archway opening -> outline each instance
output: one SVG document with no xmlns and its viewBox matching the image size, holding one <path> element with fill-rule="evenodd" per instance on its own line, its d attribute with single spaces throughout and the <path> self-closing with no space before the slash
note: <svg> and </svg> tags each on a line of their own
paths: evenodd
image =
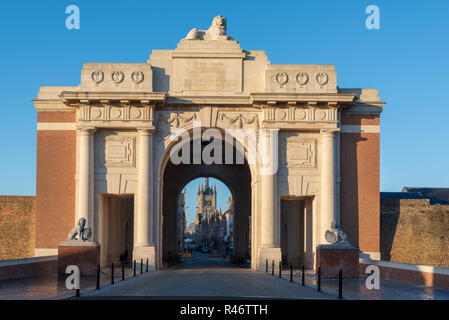
<svg viewBox="0 0 449 320">
<path fill-rule="evenodd" d="M 183 252 L 186 257 L 197 256 L 201 253 L 207 256 L 219 258 L 225 258 L 233 255 L 234 247 L 234 206 L 232 193 L 226 185 L 218 179 L 206 177 L 200 177 L 189 182 L 181 193 L 178 202 L 178 252 Z"/>
</svg>

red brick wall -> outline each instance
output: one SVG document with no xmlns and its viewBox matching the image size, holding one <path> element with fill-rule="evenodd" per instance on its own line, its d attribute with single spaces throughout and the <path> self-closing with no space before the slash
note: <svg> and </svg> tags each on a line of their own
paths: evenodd
<svg viewBox="0 0 449 320">
<path fill-rule="evenodd" d="M 30 257 L 34 256 L 35 240 L 35 196 L 0 196 L 0 260 L 9 259 L 14 259 Z"/>
<path fill-rule="evenodd" d="M 380 184 L 379 180 L 380 168 L 380 138 L 378 133 L 346 133 L 342 132 L 340 139 L 340 166 L 341 178 L 340 193 L 341 199 L 340 206 L 342 228 L 346 231 L 351 242 L 359 246 L 361 251 L 368 252 L 380 252 L 380 194 Z M 379 125 L 379 117 L 372 115 L 342 115 L 342 125 Z"/>
<path fill-rule="evenodd" d="M 36 189 L 36 248 L 57 248 L 58 242 L 65 240 L 74 223 L 75 215 L 75 181 L 76 159 L 76 131 L 72 130 L 38 130 L 37 135 L 37 166 Z M 38 112 L 38 118 L 40 122 L 68 122 L 75 119 L 74 112 Z"/>
<path fill-rule="evenodd" d="M 369 114 L 365 115 L 351 114 L 342 114 L 341 120 L 342 124 L 347 125 L 380 125 L 380 117 L 377 115 L 373 115 Z"/>
<path fill-rule="evenodd" d="M 75 122 L 76 120 L 76 112 L 57 112 L 42 111 L 38 112 L 38 122 L 65 122 L 63 123 L 71 122 Z"/>
</svg>

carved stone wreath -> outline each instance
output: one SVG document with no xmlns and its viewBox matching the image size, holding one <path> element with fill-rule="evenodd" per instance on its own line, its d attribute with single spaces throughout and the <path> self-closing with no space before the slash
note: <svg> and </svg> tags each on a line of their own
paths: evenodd
<svg viewBox="0 0 449 320">
<path fill-rule="evenodd" d="M 93 72 L 92 71 L 91 78 L 97 86 L 104 80 L 104 73 L 101 71 L 98 70 Z"/>
<path fill-rule="evenodd" d="M 280 72 L 282 73 L 277 73 L 275 77 L 275 78 L 276 81 L 279 85 L 281 89 L 288 81 L 288 74 L 284 72 Z"/>
<path fill-rule="evenodd" d="M 322 88 L 328 83 L 329 78 L 327 74 L 328 73 L 318 73 L 316 77 L 316 79 L 317 83 L 321 86 L 319 87 Z"/>
<path fill-rule="evenodd" d="M 308 83 L 309 79 L 309 78 L 308 74 L 304 72 L 301 72 L 296 75 L 296 81 L 300 87 L 302 87 Z"/>
<path fill-rule="evenodd" d="M 136 71 L 131 74 L 131 79 L 135 84 L 136 86 L 144 81 L 144 73 L 140 71 Z"/>
<path fill-rule="evenodd" d="M 328 243 L 333 244 L 337 242 L 337 237 L 335 233 L 329 230 L 328 229 L 325 233 L 325 238 Z"/>
<path fill-rule="evenodd" d="M 124 80 L 124 76 L 123 72 L 119 71 L 114 71 L 111 76 L 112 80 L 116 86 Z"/>
</svg>

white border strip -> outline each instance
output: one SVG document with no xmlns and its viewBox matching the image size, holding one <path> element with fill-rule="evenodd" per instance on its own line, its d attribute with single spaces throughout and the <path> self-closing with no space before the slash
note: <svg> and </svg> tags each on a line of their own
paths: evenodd
<svg viewBox="0 0 449 320">
<path fill-rule="evenodd" d="M 380 125 L 342 125 L 341 128 L 341 132 L 344 133 L 380 133 Z"/>
<path fill-rule="evenodd" d="M 38 122 L 37 125 L 37 130 L 39 131 L 50 130 L 76 130 L 76 123 L 72 122 L 64 123 L 52 123 Z"/>
<path fill-rule="evenodd" d="M 56 254 L 51 256 L 33 257 L 28 258 L 14 259 L 0 261 L 0 267 L 11 266 L 23 264 L 29 264 L 42 262 L 49 261 L 55 261 L 59 258 Z"/>
</svg>

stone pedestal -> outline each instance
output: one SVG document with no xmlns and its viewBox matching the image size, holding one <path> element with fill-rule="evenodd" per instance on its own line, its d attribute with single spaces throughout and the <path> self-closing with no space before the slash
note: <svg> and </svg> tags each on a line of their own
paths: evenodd
<svg viewBox="0 0 449 320">
<path fill-rule="evenodd" d="M 58 250 L 58 274 L 61 276 L 66 276 L 65 270 L 68 265 L 75 265 L 79 267 L 81 276 L 92 276 L 96 275 L 97 267 L 100 262 L 100 245 L 95 242 L 71 241 L 68 241 L 59 243 Z"/>
<path fill-rule="evenodd" d="M 138 245 L 134 246 L 133 254 L 133 258 L 136 262 L 139 269 L 140 267 L 140 262 L 143 261 L 145 268 L 146 266 L 146 262 L 148 258 L 149 266 L 149 270 L 155 270 L 156 268 L 156 248 L 153 246 L 136 246 Z"/>
<path fill-rule="evenodd" d="M 359 249 L 353 245 L 334 244 L 332 245 L 321 245 L 317 246 L 316 255 L 316 270 L 320 265 L 321 269 L 321 278 L 338 278 L 338 274 L 341 268 L 342 272 L 343 278 L 359 278 Z"/>
</svg>

